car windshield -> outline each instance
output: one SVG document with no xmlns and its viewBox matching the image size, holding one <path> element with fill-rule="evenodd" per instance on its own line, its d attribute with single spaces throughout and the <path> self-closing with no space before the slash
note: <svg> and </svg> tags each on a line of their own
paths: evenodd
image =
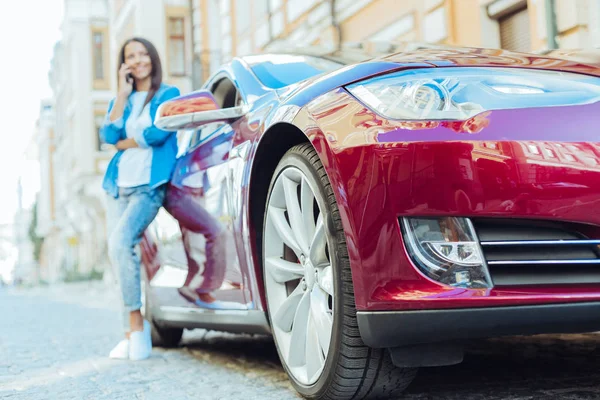
<svg viewBox="0 0 600 400">
<path fill-rule="evenodd" d="M 251 69 L 264 86 L 274 89 L 278 89 L 301 81 L 308 78 L 344 67 L 343 63 L 319 57 L 302 55 L 274 55 L 270 55 L 248 56 L 243 59 L 249 64 Z"/>
</svg>

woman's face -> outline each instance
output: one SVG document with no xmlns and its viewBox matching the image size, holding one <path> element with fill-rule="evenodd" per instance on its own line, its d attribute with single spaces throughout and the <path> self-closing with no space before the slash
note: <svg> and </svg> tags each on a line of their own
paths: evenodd
<svg viewBox="0 0 600 400">
<path fill-rule="evenodd" d="M 152 63 L 148 52 L 144 45 L 136 41 L 132 41 L 125 46 L 125 63 L 130 67 L 133 77 L 137 80 L 142 80 L 150 76 L 152 69 Z"/>
</svg>

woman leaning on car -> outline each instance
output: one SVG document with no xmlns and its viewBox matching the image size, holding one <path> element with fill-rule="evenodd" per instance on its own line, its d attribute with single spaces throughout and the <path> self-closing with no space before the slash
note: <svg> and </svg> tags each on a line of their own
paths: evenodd
<svg viewBox="0 0 600 400">
<path fill-rule="evenodd" d="M 110 353 L 110 358 L 141 360 L 149 357 L 152 348 L 150 326 L 140 312 L 141 306 L 140 259 L 134 250 L 143 233 L 155 217 L 163 203 L 167 183 L 170 179 L 176 158 L 177 148 L 176 132 L 170 132 L 159 129 L 153 123 L 159 104 L 180 95 L 179 89 L 162 83 L 162 71 L 160 58 L 153 44 L 142 38 L 132 38 L 125 42 L 119 53 L 118 82 L 118 95 L 110 102 L 104 124 L 100 130 L 101 140 L 116 147 L 118 151 L 109 164 L 103 182 L 103 187 L 108 195 L 107 206 L 108 248 L 109 258 L 118 278 L 121 291 L 125 337 Z"/>
</svg>

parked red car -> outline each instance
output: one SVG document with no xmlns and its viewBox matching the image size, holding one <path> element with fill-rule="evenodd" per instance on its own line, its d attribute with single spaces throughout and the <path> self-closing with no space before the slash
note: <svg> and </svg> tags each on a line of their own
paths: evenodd
<svg viewBox="0 0 600 400">
<path fill-rule="evenodd" d="M 141 241 L 146 277 L 146 315 L 154 322 L 154 341 L 176 346 L 184 327 L 272 334 L 283 365 L 298 392 L 310 399 L 349 399 L 393 397 L 411 383 L 417 367 L 449 365 L 462 361 L 464 344 L 474 338 L 521 334 L 584 332 L 600 329 L 600 175 L 600 102 L 600 68 L 570 60 L 481 49 L 417 47 L 372 56 L 368 43 L 362 49 L 324 54 L 269 54 L 237 58 L 224 66 L 197 91 L 163 104 L 156 125 L 179 133 L 179 158 L 168 192 L 166 205 Z"/>
</svg>

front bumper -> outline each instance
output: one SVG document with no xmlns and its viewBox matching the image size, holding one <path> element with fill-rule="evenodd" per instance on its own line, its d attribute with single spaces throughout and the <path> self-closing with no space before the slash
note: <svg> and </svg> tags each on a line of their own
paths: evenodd
<svg viewBox="0 0 600 400">
<path fill-rule="evenodd" d="M 590 332 L 600 330 L 600 302 L 587 303 L 561 304 L 505 307 L 435 310 L 403 311 L 383 311 L 375 312 L 357 311 L 357 319 L 361 336 L 365 344 L 374 348 L 387 348 L 432 343 L 501 336 Z"/>
</svg>

